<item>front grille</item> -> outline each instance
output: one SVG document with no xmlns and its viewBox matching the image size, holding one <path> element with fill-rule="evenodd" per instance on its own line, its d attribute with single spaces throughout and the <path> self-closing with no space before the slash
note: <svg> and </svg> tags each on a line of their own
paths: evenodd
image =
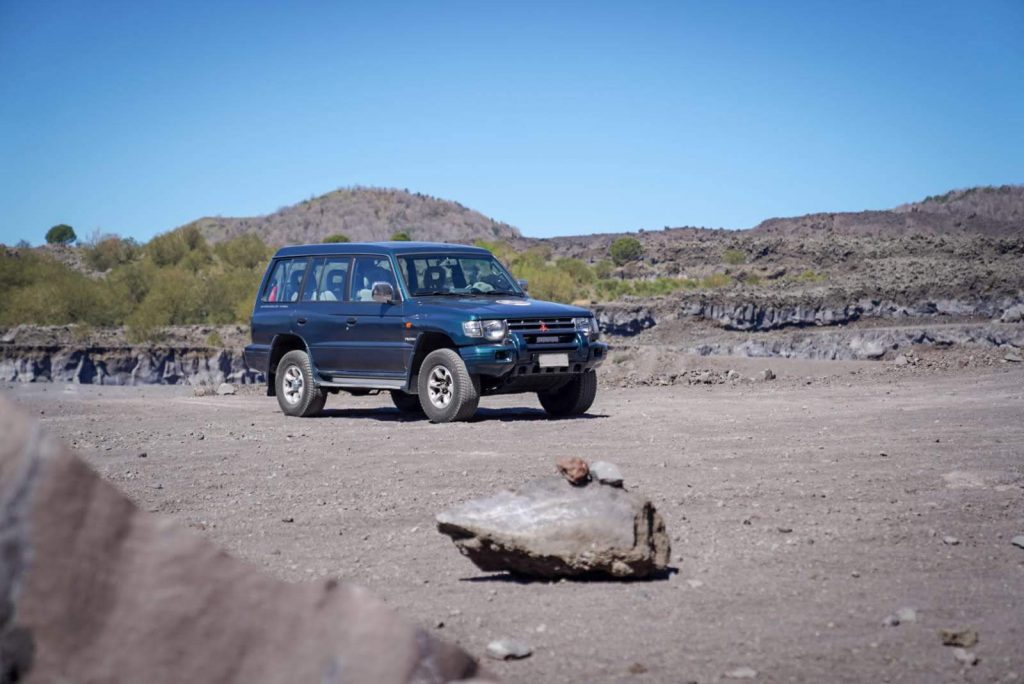
<svg viewBox="0 0 1024 684">
<path fill-rule="evenodd" d="M 568 350 L 577 348 L 577 336 L 574 319 L 570 318 L 537 318 L 513 320 L 507 320 L 510 333 L 520 335 L 527 349 L 535 351 L 554 350 Z"/>
</svg>

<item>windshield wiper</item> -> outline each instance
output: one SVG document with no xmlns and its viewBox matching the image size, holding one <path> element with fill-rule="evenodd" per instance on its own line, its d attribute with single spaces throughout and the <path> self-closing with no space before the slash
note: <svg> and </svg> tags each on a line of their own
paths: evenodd
<svg viewBox="0 0 1024 684">
<path fill-rule="evenodd" d="M 447 290 L 437 290 L 435 291 L 417 291 L 414 296 L 437 296 L 456 295 L 461 296 L 462 293 L 458 293 Z"/>
</svg>

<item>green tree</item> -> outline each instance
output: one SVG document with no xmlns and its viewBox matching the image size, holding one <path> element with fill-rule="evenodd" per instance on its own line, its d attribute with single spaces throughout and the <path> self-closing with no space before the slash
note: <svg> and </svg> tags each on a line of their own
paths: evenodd
<svg viewBox="0 0 1024 684">
<path fill-rule="evenodd" d="M 58 224 L 49 229 L 45 237 L 47 244 L 60 244 L 65 245 L 69 244 L 77 239 L 75 232 L 72 227 L 66 224 Z"/>
<path fill-rule="evenodd" d="M 624 237 L 616 240 L 611 244 L 610 251 L 610 255 L 614 263 L 620 267 L 632 261 L 638 260 L 643 255 L 643 248 L 641 244 L 637 239 L 630 237 Z"/>
<path fill-rule="evenodd" d="M 406 231 L 398 231 L 393 234 L 390 239 L 393 241 L 411 241 L 411 235 Z"/>
<path fill-rule="evenodd" d="M 351 241 L 348 236 L 340 233 L 329 235 L 323 239 L 323 243 L 347 243 Z"/>
</svg>

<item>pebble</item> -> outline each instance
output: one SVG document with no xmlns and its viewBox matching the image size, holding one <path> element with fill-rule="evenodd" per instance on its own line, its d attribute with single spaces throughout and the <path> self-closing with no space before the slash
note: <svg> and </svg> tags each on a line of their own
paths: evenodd
<svg viewBox="0 0 1024 684">
<path fill-rule="evenodd" d="M 978 642 L 979 638 L 977 631 L 971 629 L 957 630 L 942 629 L 939 634 L 942 641 L 943 645 L 968 648 L 974 645 Z"/>
<path fill-rule="evenodd" d="M 916 609 L 909 607 L 904 607 L 897 611 L 896 616 L 900 621 L 905 623 L 912 622 L 916 622 L 917 618 Z"/>
<path fill-rule="evenodd" d="M 703 581 L 696 579 L 690 579 L 686 581 L 690 587 L 695 589 L 703 586 Z"/>
<path fill-rule="evenodd" d="M 528 657 L 532 654 L 532 649 L 524 643 L 510 639 L 499 639 L 490 642 L 486 648 L 486 652 L 489 657 L 499 660 L 520 659 Z"/>
<path fill-rule="evenodd" d="M 956 648 L 953 652 L 954 656 L 957 661 L 966 665 L 973 666 L 978 664 L 979 660 L 977 655 L 963 648 Z"/>
<path fill-rule="evenodd" d="M 290 517 L 286 517 L 282 518 L 282 522 L 287 523 L 293 523 L 294 521 L 294 517 L 288 516 Z"/>
<path fill-rule="evenodd" d="M 943 543 L 947 545 L 954 546 L 959 545 L 960 541 L 958 538 L 950 536 L 944 536 L 943 539 Z"/>
<path fill-rule="evenodd" d="M 237 391 L 236 387 L 232 384 L 228 383 L 222 383 L 217 387 L 216 393 L 221 396 L 234 395 Z"/>
<path fill-rule="evenodd" d="M 1022 536 L 1017 536 L 1012 539 L 1011 542 L 1014 546 L 1024 549 L 1024 535 L 1020 535 Z"/>
<path fill-rule="evenodd" d="M 748 667 L 739 667 L 725 673 L 725 678 L 736 679 L 753 679 L 758 676 L 758 672 L 752 668 Z"/>
<path fill-rule="evenodd" d="M 603 461 L 597 461 L 589 465 L 589 469 L 592 477 L 602 484 L 618 487 L 621 487 L 623 483 L 623 477 L 621 472 L 617 466 L 609 462 Z"/>
</svg>

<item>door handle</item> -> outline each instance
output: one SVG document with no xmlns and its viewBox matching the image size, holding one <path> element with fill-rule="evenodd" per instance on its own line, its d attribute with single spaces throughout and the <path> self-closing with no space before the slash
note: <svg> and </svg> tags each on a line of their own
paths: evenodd
<svg viewBox="0 0 1024 684">
<path fill-rule="evenodd" d="M 347 325 L 355 325 L 357 322 L 357 318 L 355 317 L 348 317 L 346 321 Z"/>
<path fill-rule="evenodd" d="M 305 325 L 308 319 L 304 318 L 298 318 L 296 322 L 297 322 L 298 325 Z"/>
</svg>

